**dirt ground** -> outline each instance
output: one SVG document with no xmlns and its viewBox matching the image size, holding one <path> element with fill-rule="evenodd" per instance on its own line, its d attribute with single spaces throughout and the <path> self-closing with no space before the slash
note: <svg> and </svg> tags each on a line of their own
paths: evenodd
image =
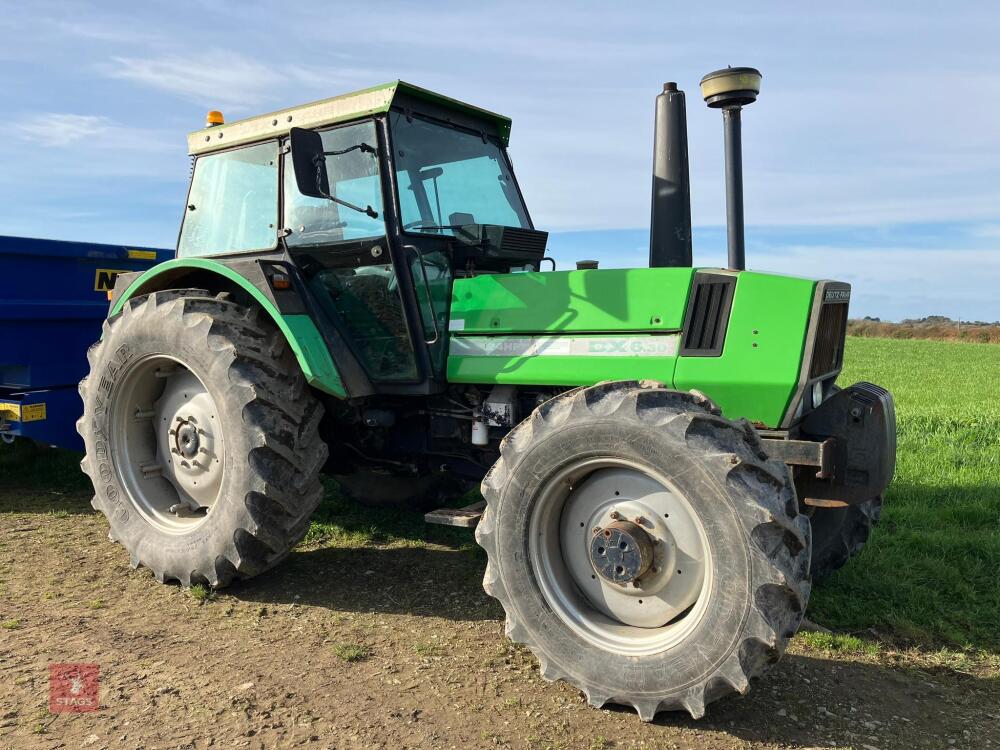
<svg viewBox="0 0 1000 750">
<path fill-rule="evenodd" d="M 570 685 L 544 683 L 531 654 L 504 640 L 501 610 L 479 587 L 484 561 L 447 545 L 343 547 L 320 545 L 298 551 L 277 570 L 202 601 L 180 587 L 158 585 L 147 571 L 130 569 L 124 548 L 107 541 L 104 519 L 90 510 L 87 495 L 74 493 L 25 512 L 26 503 L 5 498 L 1 490 L 0 507 L 0 748 L 518 748 L 921 748 L 1000 748 L 1000 692 L 995 675 L 935 663 L 918 656 L 829 656 L 797 639 L 783 662 L 753 686 L 749 695 L 715 703 L 701 722 L 678 714 L 660 714 L 654 724 L 643 724 L 630 710 L 590 708 Z M 100 708 L 93 713 L 49 713 L 49 663 L 97 663 L 100 668 Z"/>
</svg>

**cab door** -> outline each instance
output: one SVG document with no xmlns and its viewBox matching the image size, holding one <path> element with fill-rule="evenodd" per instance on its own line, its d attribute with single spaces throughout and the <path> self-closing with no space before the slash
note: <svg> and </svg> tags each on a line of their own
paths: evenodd
<svg viewBox="0 0 1000 750">
<path fill-rule="evenodd" d="M 292 158 L 287 152 L 283 157 L 282 222 L 285 243 L 318 305 L 344 335 L 378 391 L 425 381 L 417 348 L 424 345 L 424 337 L 415 304 L 407 304 L 407 298 L 414 294 L 412 275 L 407 263 L 397 262 L 400 251 L 394 247 L 387 228 L 385 190 L 380 169 L 380 154 L 384 152 L 375 121 L 367 120 L 321 131 L 330 195 L 343 202 L 306 196 L 298 191 Z"/>
</svg>

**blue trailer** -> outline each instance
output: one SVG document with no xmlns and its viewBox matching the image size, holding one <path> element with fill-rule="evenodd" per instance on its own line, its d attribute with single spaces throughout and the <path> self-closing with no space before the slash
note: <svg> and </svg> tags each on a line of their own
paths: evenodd
<svg viewBox="0 0 1000 750">
<path fill-rule="evenodd" d="M 74 426 L 83 409 L 76 385 L 88 373 L 87 350 L 101 335 L 101 327 L 108 311 L 108 297 L 118 273 L 142 270 L 173 257 L 174 250 L 0 236 L 0 429 L 0 438 L 8 443 L 21 436 L 45 444 L 82 451 L 83 445 Z"/>
</svg>

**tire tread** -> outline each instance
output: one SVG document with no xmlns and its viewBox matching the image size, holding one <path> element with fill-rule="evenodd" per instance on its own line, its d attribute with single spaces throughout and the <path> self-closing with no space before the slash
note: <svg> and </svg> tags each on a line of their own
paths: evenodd
<svg viewBox="0 0 1000 750">
<path fill-rule="evenodd" d="M 512 639 L 528 647 L 541 662 L 543 678 L 566 680 L 584 692 L 590 705 L 599 707 L 609 702 L 632 706 L 645 722 L 661 710 L 685 710 L 696 719 L 704 715 L 706 704 L 731 693 L 746 693 L 751 680 L 761 674 L 780 657 L 803 616 L 809 596 L 810 527 L 806 518 L 798 513 L 797 502 L 787 466 L 768 460 L 754 429 L 746 420 L 729 421 L 704 394 L 676 392 L 650 380 L 603 383 L 570 391 L 547 401 L 513 429 L 501 443 L 501 456 L 484 478 L 481 488 L 488 505 L 476 531 L 476 540 L 486 551 L 488 560 L 483 582 L 486 592 L 500 601 L 506 613 L 505 632 Z M 705 464 L 722 487 L 735 487 L 748 502 L 738 511 L 752 545 L 751 565 L 755 582 L 749 621 L 742 631 L 742 640 L 716 672 L 709 674 L 702 683 L 651 702 L 647 694 L 608 694 L 602 686 L 567 677 L 531 634 L 531 629 L 519 622 L 503 579 L 495 516 L 504 488 L 516 472 L 518 464 L 533 446 L 574 419 L 591 420 L 597 417 L 620 419 L 669 430 L 705 457 Z"/>
</svg>

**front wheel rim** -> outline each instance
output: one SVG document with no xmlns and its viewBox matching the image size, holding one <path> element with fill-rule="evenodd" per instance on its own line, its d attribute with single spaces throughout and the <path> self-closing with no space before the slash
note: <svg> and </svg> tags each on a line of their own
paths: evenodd
<svg viewBox="0 0 1000 750">
<path fill-rule="evenodd" d="M 663 652 L 685 639 L 701 620 L 706 611 L 714 573 L 708 538 L 702 521 L 687 498 L 665 476 L 635 461 L 617 458 L 588 458 L 569 463 L 552 476 L 540 489 L 529 520 L 529 559 L 543 596 L 555 613 L 577 636 L 606 651 L 633 657 Z M 639 524 L 653 543 L 653 562 L 638 580 L 638 585 L 614 583 L 601 576 L 591 556 L 598 547 L 591 544 L 595 534 L 604 533 L 610 524 Z"/>
<path fill-rule="evenodd" d="M 154 355 L 142 359 L 129 368 L 109 405 L 116 467 L 119 479 L 132 504 L 146 520 L 163 532 L 174 535 L 186 534 L 203 524 L 220 498 L 225 470 L 225 444 L 219 411 L 212 395 L 198 376 L 178 359 L 167 355 Z"/>
</svg>

